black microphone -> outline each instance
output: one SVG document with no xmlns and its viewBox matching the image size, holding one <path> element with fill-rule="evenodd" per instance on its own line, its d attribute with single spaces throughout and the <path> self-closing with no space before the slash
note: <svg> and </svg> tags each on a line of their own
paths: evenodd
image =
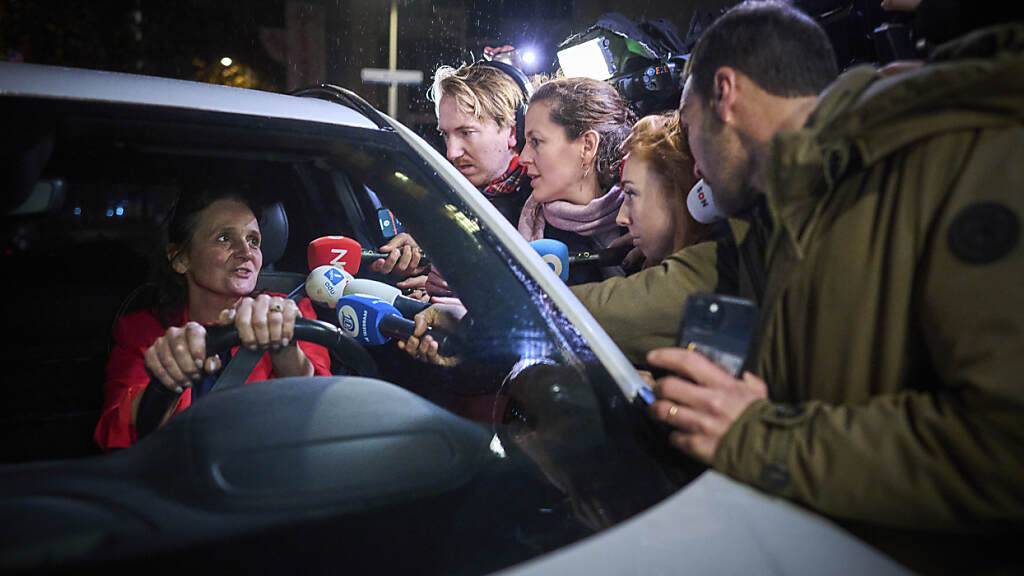
<svg viewBox="0 0 1024 576">
<path fill-rule="evenodd" d="M 595 252 L 588 251 L 570 254 L 569 259 L 569 265 L 596 265 L 604 267 L 620 265 L 627 254 L 633 249 L 633 245 L 625 245 L 615 248 L 608 248 Z"/>
<path fill-rule="evenodd" d="M 362 250 L 361 255 L 362 264 L 366 265 L 375 261 L 378 259 L 388 259 L 389 254 L 371 250 Z M 421 254 L 418 267 L 429 266 L 431 262 L 429 258 L 426 254 Z"/>
</svg>

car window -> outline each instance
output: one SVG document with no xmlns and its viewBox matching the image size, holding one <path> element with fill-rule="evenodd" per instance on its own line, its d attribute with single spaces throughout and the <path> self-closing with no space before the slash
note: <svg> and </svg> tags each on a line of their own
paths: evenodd
<svg viewBox="0 0 1024 576">
<path fill-rule="evenodd" d="M 300 284 L 306 271 L 306 245 L 320 235 L 343 235 L 382 243 L 377 210 L 386 206 L 430 256 L 469 311 L 458 332 L 460 364 L 452 368 L 433 367 L 413 359 L 390 343 L 367 348 L 380 368 L 382 378 L 476 424 L 483 432 L 481 479 L 453 513 L 458 522 L 455 541 L 502 540 L 459 551 L 451 561 L 471 573 L 500 569 L 620 522 L 664 498 L 695 471 L 677 465 L 643 411 L 631 405 L 573 325 L 462 198 L 472 189 L 455 190 L 440 176 L 434 160 L 420 155 L 393 132 L 220 114 L 50 102 L 23 102 L 7 108 L 51 118 L 52 126 L 37 137 L 50 147 L 35 182 L 36 208 L 7 214 L 3 265 L 13 279 L 5 311 L 8 326 L 23 336 L 5 350 L 7 399 L 1 419 L 7 462 L 94 455 L 90 432 L 97 421 L 111 325 L 120 312 L 145 302 L 139 295 L 164 244 L 159 230 L 177 196 L 207 186 L 240 186 L 266 203 L 279 202 L 286 208 L 289 226 L 287 244 L 272 270 L 293 275 Z M 500 530 L 479 534 L 471 528 L 501 515 Z M 320 308 L 320 319 L 338 322 L 334 311 Z M 260 426 L 260 414 L 253 414 L 247 425 Z"/>
</svg>

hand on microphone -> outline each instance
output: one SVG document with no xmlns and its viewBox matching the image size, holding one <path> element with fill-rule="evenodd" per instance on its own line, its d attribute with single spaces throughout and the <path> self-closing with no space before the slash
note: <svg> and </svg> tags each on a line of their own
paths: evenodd
<svg viewBox="0 0 1024 576">
<path fill-rule="evenodd" d="M 430 268 L 425 285 L 425 290 L 432 300 L 437 297 L 454 297 L 455 295 L 436 267 L 432 265 Z"/>
<path fill-rule="evenodd" d="M 428 327 L 448 333 L 453 334 L 457 332 L 459 323 L 468 311 L 463 306 L 448 304 L 435 304 L 415 315 L 415 327 L 413 335 L 404 341 L 397 341 L 398 348 L 406 351 L 410 356 L 435 365 L 449 367 L 456 366 L 460 361 L 459 357 L 449 356 L 441 356 L 438 352 L 438 343 L 429 335 L 425 335 Z"/>
<path fill-rule="evenodd" d="M 379 259 L 371 264 L 371 269 L 377 273 L 386 274 L 391 274 L 406 277 L 423 274 L 424 270 L 420 263 L 422 252 L 412 236 L 404 232 L 397 235 L 386 244 L 380 247 L 380 252 L 388 254 L 387 259 Z"/>
<path fill-rule="evenodd" d="M 429 295 L 426 290 L 426 285 L 428 278 L 428 274 L 422 274 L 417 276 L 413 276 L 401 281 L 397 282 L 395 286 L 405 291 L 407 296 L 414 299 L 425 302 L 429 301 Z"/>
</svg>

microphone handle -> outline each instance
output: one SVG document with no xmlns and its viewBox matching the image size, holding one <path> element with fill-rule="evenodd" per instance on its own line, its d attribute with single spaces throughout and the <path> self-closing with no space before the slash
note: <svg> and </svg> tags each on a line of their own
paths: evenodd
<svg viewBox="0 0 1024 576">
<path fill-rule="evenodd" d="M 569 259 L 570 265 L 583 265 L 596 264 L 602 266 L 618 266 L 633 247 L 629 245 L 606 249 L 596 252 L 582 252 L 570 254 Z"/>
<path fill-rule="evenodd" d="M 406 339 L 413 335 L 416 322 L 397 315 L 390 314 L 384 316 L 380 321 L 378 328 L 382 334 L 393 338 Z M 455 338 L 445 332 L 428 327 L 425 336 L 428 335 L 438 342 L 438 353 L 443 356 L 450 356 L 454 354 L 455 342 Z"/>
<path fill-rule="evenodd" d="M 418 313 L 424 310 L 431 305 L 429 302 L 422 302 L 418 300 L 404 296 L 399 295 L 392 304 L 405 318 L 410 319 L 414 317 Z"/>
<path fill-rule="evenodd" d="M 363 262 L 371 262 L 380 259 L 387 259 L 389 254 L 371 250 L 363 250 L 361 254 Z M 419 262 L 419 266 L 429 266 L 431 262 L 429 258 L 426 254 L 422 254 Z"/>
</svg>

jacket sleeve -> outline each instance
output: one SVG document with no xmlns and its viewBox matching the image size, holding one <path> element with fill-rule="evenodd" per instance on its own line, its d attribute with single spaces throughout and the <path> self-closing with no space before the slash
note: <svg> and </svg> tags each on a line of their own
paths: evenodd
<svg viewBox="0 0 1024 576">
<path fill-rule="evenodd" d="M 898 388 L 900 392 L 877 396 L 860 404 L 831 405 L 813 402 L 787 407 L 760 400 L 748 408 L 727 432 L 712 461 L 717 470 L 835 517 L 902 528 L 960 530 L 1003 527 L 1024 517 L 1024 314 L 1024 251 L 1019 232 L 1024 213 L 1024 168 L 1018 153 L 1024 146 L 1024 130 L 1016 128 L 981 137 L 979 146 L 932 218 L 932 231 L 919 250 L 915 300 L 910 307 L 919 341 L 919 365 Z"/>
<path fill-rule="evenodd" d="M 719 271 L 716 266 L 717 242 L 706 242 L 688 247 L 671 255 L 659 264 L 627 277 L 610 278 L 602 282 L 572 286 L 572 290 L 616 344 L 634 364 L 644 365 L 647 351 L 660 347 L 675 345 L 684 302 L 690 293 L 714 291 L 719 282 Z"/>
<path fill-rule="evenodd" d="M 106 377 L 104 385 L 104 398 L 100 417 L 94 433 L 94 438 L 98 445 L 106 450 L 129 447 L 135 444 L 138 438 L 132 416 L 133 401 L 142 394 L 150 382 L 150 377 L 145 367 L 144 352 L 162 333 L 162 329 L 155 317 L 140 312 L 120 318 L 115 326 L 113 333 L 113 343 L 106 367 Z M 186 391 L 180 398 L 176 412 L 180 412 L 189 403 L 190 391 Z"/>
</svg>

